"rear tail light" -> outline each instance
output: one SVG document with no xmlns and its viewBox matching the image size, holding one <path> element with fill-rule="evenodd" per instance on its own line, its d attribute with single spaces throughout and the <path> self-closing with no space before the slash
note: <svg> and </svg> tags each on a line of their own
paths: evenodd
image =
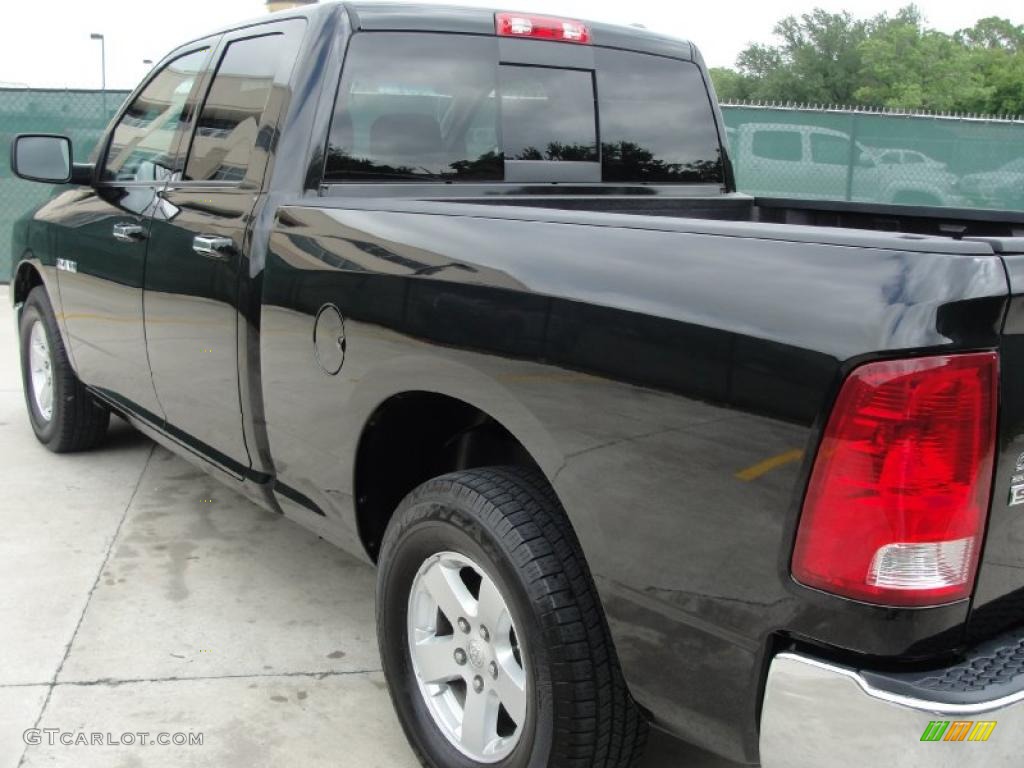
<svg viewBox="0 0 1024 768">
<path fill-rule="evenodd" d="M 997 357 L 994 351 L 872 363 L 854 370 L 842 387 L 822 439 L 804 503 L 792 565 L 794 579 L 806 585 L 860 601 L 895 606 L 935 606 L 968 597 L 973 588 L 989 500 L 996 425 L 997 393 Z"/>
<path fill-rule="evenodd" d="M 495 15 L 496 32 L 499 36 L 520 37 L 586 44 L 591 43 L 591 35 L 588 26 L 578 21 L 552 17 L 502 12 Z"/>
</svg>

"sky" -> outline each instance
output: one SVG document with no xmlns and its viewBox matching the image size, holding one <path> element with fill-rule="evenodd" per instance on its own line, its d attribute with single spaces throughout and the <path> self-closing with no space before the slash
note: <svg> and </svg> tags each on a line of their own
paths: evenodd
<svg viewBox="0 0 1024 768">
<path fill-rule="evenodd" d="M 102 75 L 100 43 L 89 39 L 92 32 L 105 35 L 108 89 L 132 89 L 150 68 L 143 60 L 157 61 L 177 45 L 233 23 L 266 14 L 266 3 L 262 0 L 6 0 L 0 13 L 0 85 L 63 88 L 100 88 Z M 905 3 L 900 0 L 790 0 L 783 5 L 754 0 L 724 0 L 720 2 L 682 2 L 678 0 L 513 0 L 504 10 L 529 11 L 624 24 L 635 23 L 695 42 L 710 66 L 732 66 L 738 53 L 752 42 L 770 42 L 773 25 L 782 17 L 822 7 L 830 11 L 848 10 L 860 18 L 886 11 L 892 13 Z M 974 0 L 968 3 L 945 0 L 921 0 L 917 3 L 933 28 L 948 32 L 972 25 L 979 18 L 998 15 L 1024 24 L 1024 8 L 1019 0 Z M 500 7 L 500 0 L 445 0 L 449 4 Z"/>
</svg>

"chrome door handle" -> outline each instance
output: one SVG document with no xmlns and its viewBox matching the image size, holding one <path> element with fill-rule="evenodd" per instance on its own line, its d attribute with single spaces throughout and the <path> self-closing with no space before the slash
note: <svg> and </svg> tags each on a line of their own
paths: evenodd
<svg viewBox="0 0 1024 768">
<path fill-rule="evenodd" d="M 143 226 L 138 224 L 123 223 L 114 224 L 112 233 L 114 238 L 118 241 L 132 243 L 144 239 L 145 235 L 145 231 Z"/>
<path fill-rule="evenodd" d="M 193 250 L 198 254 L 217 260 L 228 260 L 234 250 L 234 242 L 231 238 L 205 235 L 194 236 L 193 245 Z"/>
</svg>

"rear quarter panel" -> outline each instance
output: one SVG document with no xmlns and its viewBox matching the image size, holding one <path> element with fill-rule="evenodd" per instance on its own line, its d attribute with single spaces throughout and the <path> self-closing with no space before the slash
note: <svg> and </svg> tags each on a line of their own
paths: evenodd
<svg viewBox="0 0 1024 768">
<path fill-rule="evenodd" d="M 260 334 L 261 368 L 269 444 L 280 479 L 321 505 L 351 548 L 359 549 L 353 509 L 352 466 L 360 434 L 374 408 L 391 394 L 414 390 L 436 391 L 467 401 L 495 417 L 532 453 L 564 503 L 595 575 L 630 688 L 661 726 L 734 759 L 756 760 L 758 698 L 766 655 L 777 637 L 796 638 L 854 652 L 881 655 L 925 653 L 961 642 L 966 604 L 930 611 L 896 611 L 855 604 L 803 589 L 789 578 L 789 558 L 803 487 L 821 421 L 844 373 L 860 361 L 910 350 L 994 348 L 1005 303 L 1006 281 L 1001 262 L 983 245 L 962 244 L 963 252 L 930 253 L 920 242 L 887 238 L 888 247 L 826 246 L 801 230 L 801 242 L 785 240 L 777 227 L 605 215 L 598 220 L 520 209 L 512 213 L 489 206 L 423 204 L 422 211 L 374 210 L 350 198 L 281 207 L 268 242 Z M 312 342 L 314 316 L 328 302 L 345 316 L 346 361 L 338 376 L 326 376 L 315 364 Z"/>
<path fill-rule="evenodd" d="M 970 617 L 970 640 L 974 642 L 986 640 L 1007 629 L 1019 626 L 1024 622 L 1024 507 L 1011 491 L 1024 485 L 1024 378 L 1021 374 L 1024 369 L 1024 240 L 1019 239 L 1013 245 L 1007 244 L 1007 250 L 1017 251 L 1004 254 L 1011 294 L 1000 347 L 1000 383 L 1001 403 L 999 433 L 988 530 Z"/>
</svg>

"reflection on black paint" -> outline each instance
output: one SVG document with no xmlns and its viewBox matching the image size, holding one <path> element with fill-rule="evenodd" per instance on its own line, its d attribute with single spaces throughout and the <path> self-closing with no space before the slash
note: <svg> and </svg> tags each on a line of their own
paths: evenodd
<svg viewBox="0 0 1024 768">
<path fill-rule="evenodd" d="M 676 733 L 729 750 L 756 744 L 756 719 L 750 716 L 771 634 L 783 628 L 793 636 L 882 656 L 940 651 L 954 643 L 968 613 L 964 604 L 923 612 L 900 612 L 812 595 L 792 584 L 787 559 L 819 422 L 849 360 L 921 346 L 995 343 L 1004 276 L 997 264 L 951 255 L 707 235 L 689 231 L 652 231 L 638 218 L 634 229 L 502 218 L 503 193 L 518 195 L 522 204 L 647 213 L 752 219 L 748 203 L 631 197 L 624 203 L 567 187 L 554 199 L 510 184 L 451 204 L 450 215 L 390 212 L 321 201 L 328 209 L 285 207 L 270 241 L 263 294 L 261 352 L 269 440 L 285 480 L 330 507 L 339 444 L 352 445 L 382 398 L 423 391 L 443 393 L 484 409 L 540 457 L 551 440 L 547 471 L 592 558 L 623 667 L 641 702 L 676 701 L 678 692 L 712 684 L 715 694 L 665 710 L 664 723 Z M 329 382 L 312 364 L 304 346 L 318 308 L 332 302 L 351 322 L 346 370 Z M 783 454 L 799 457 L 749 482 L 740 471 Z M 653 152 L 641 157 L 655 173 L 680 172 L 692 161 L 672 163 Z M 715 734 L 694 733 L 692 722 L 714 722 Z M 461 205 L 469 201 L 496 206 L 480 210 Z"/>
<path fill-rule="evenodd" d="M 832 379 L 837 361 L 825 354 L 788 345 L 747 338 L 731 332 L 622 310 L 476 284 L 410 279 L 405 276 L 376 274 L 334 254 L 325 259 L 325 249 L 312 238 L 290 236 L 291 242 L 342 271 L 329 272 L 296 270 L 272 251 L 268 265 L 275 278 L 267 282 L 264 300 L 266 304 L 295 307 L 312 316 L 327 301 L 344 307 L 348 317 L 442 345 L 531 360 L 678 394 L 809 425 L 822 406 L 822 396 Z M 375 243 L 346 239 L 350 244 L 387 262 L 405 267 L 413 274 L 437 274 L 439 267 L 425 273 L 426 264 L 416 263 Z M 679 349 L 687 350 L 685 365 L 677 358 Z"/>
</svg>

